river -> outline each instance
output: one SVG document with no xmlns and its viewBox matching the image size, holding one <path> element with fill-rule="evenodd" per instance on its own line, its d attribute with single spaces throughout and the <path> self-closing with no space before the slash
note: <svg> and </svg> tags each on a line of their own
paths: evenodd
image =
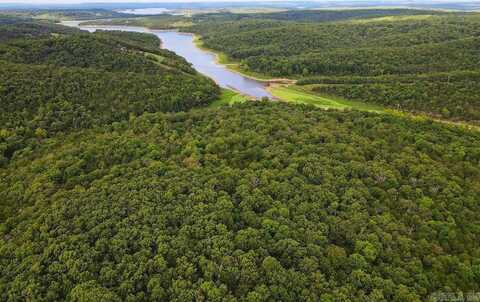
<svg viewBox="0 0 480 302">
<path fill-rule="evenodd" d="M 199 72 L 211 78 L 221 87 L 232 89 L 249 96 L 257 98 L 266 97 L 272 97 L 266 88 L 266 84 L 244 76 L 230 70 L 225 66 L 217 62 L 217 58 L 215 54 L 204 50 L 196 46 L 194 42 L 194 36 L 189 33 L 183 33 L 172 30 L 153 30 L 142 27 L 120 26 L 80 26 L 78 21 L 63 21 L 63 25 L 80 27 L 78 28 L 92 32 L 98 29 L 105 30 L 116 30 L 141 32 L 154 34 L 160 38 L 162 42 L 162 48 L 170 50 L 183 57 Z"/>
</svg>

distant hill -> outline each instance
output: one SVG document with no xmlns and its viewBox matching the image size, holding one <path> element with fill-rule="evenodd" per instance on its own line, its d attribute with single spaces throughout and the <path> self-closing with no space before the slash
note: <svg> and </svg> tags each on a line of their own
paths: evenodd
<svg viewBox="0 0 480 302">
<path fill-rule="evenodd" d="M 288 77 L 297 79 L 306 88 L 316 93 L 375 103 L 406 111 L 422 112 L 448 119 L 463 120 L 480 123 L 480 85 L 473 75 L 480 72 L 479 38 L 480 30 L 480 13 L 460 13 L 397 9 L 374 10 L 309 11 L 290 11 L 249 16 L 230 14 L 217 14 L 199 16 L 195 25 L 181 30 L 194 32 L 202 36 L 202 42 L 205 47 L 224 53 L 232 60 L 239 63 L 243 69 L 275 77 Z M 357 82 L 361 76 L 366 82 Z"/>
<path fill-rule="evenodd" d="M 34 21 L 34 20 L 16 17 L 9 17 L 0 15 L 0 43 L 4 43 L 11 39 L 18 38 L 28 38 L 45 36 L 49 36 L 53 34 L 65 34 L 78 33 L 79 31 L 77 28 L 66 27 L 49 22 L 43 21 Z"/>
</svg>

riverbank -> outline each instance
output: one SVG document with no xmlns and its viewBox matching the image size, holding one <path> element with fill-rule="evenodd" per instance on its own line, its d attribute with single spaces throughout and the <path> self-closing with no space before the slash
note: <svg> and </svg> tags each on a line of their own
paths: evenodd
<svg viewBox="0 0 480 302">
<path fill-rule="evenodd" d="M 320 108 L 342 110 L 350 109 L 385 114 L 389 114 L 416 119 L 427 119 L 432 121 L 464 128 L 470 130 L 480 131 L 480 126 L 464 121 L 454 121 L 446 119 L 423 112 L 412 112 L 400 111 L 379 105 L 360 101 L 349 100 L 334 96 L 320 95 L 301 86 L 296 85 L 297 80 L 282 78 L 271 78 L 266 75 L 246 70 L 240 66 L 240 63 L 229 57 L 225 53 L 219 52 L 204 46 L 199 35 L 194 34 L 194 42 L 197 47 L 208 52 L 215 54 L 218 63 L 226 66 L 229 70 L 258 81 L 261 81 L 267 84 L 267 91 L 277 100 L 291 103 L 306 104 L 313 105 Z"/>
<path fill-rule="evenodd" d="M 200 35 L 181 30 L 183 26 L 179 27 L 171 27 L 167 28 L 163 27 L 159 28 L 152 26 L 148 26 L 148 24 L 140 24 L 130 23 L 122 24 L 108 23 L 104 24 L 99 20 L 93 20 L 77 21 L 73 20 L 71 21 L 63 21 L 59 23 L 66 26 L 91 28 L 104 27 L 123 27 L 121 26 L 144 28 L 150 31 L 174 31 L 185 34 L 192 35 L 194 45 L 200 49 L 214 56 L 215 58 L 215 63 L 225 66 L 229 71 L 234 72 L 244 77 L 267 84 L 295 84 L 297 81 L 293 79 L 283 78 L 273 78 L 266 75 L 246 70 L 240 66 L 240 63 L 230 58 L 224 53 L 213 50 L 204 46 Z"/>
<path fill-rule="evenodd" d="M 307 86 L 300 86 L 296 85 L 296 80 L 281 78 L 270 78 L 265 75 L 261 75 L 241 68 L 240 63 L 230 59 L 227 55 L 208 48 L 204 46 L 199 35 L 194 34 L 177 30 L 152 30 L 146 27 L 141 27 L 147 32 L 153 33 L 160 37 L 160 32 L 168 33 L 172 32 L 178 35 L 181 33 L 189 37 L 189 41 L 199 52 L 203 52 L 207 57 L 197 60 L 197 65 L 193 64 L 195 68 L 201 72 L 200 68 L 205 68 L 203 73 L 209 76 L 212 66 L 203 66 L 205 60 L 209 60 L 223 70 L 228 70 L 231 75 L 214 75 L 219 82 L 223 82 L 223 87 L 229 88 L 233 94 L 223 94 L 218 102 L 214 102 L 215 106 L 220 106 L 225 103 L 229 105 L 252 98 L 245 95 L 254 95 L 263 89 L 263 93 L 254 97 L 258 99 L 268 94 L 270 98 L 281 101 L 300 104 L 308 104 L 325 109 L 350 110 L 366 111 L 384 114 L 391 114 L 426 119 L 450 125 L 460 126 L 469 129 L 480 130 L 479 126 L 463 121 L 454 121 L 442 119 L 425 113 L 396 111 L 383 106 L 365 102 L 348 100 L 333 96 L 320 95 L 309 90 Z M 176 52 L 181 56 L 186 45 L 180 46 L 175 42 L 170 42 L 170 48 L 166 48 Z M 242 86 L 247 78 L 250 81 L 258 82 L 259 87 L 249 93 L 245 93 L 252 87 Z M 234 78 L 225 83 L 225 76 Z M 192 54 L 185 52 L 184 57 Z M 73 26 L 79 26 L 78 23 Z"/>
<path fill-rule="evenodd" d="M 272 78 L 268 76 L 241 68 L 240 63 L 228 57 L 225 53 L 219 52 L 204 46 L 200 36 L 192 33 L 193 37 L 193 41 L 196 46 L 201 49 L 212 54 L 216 57 L 216 63 L 227 67 L 230 71 L 238 73 L 243 76 L 261 82 L 268 84 L 295 84 L 297 81 L 293 79 L 283 78 Z"/>
</svg>

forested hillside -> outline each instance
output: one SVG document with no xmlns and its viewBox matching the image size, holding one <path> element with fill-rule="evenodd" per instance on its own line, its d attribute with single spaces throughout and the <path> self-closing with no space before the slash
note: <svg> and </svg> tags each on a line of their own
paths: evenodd
<svg viewBox="0 0 480 302">
<path fill-rule="evenodd" d="M 34 146 L 39 137 L 51 137 L 56 134 L 126 120 L 132 115 L 139 115 L 145 112 L 172 111 L 183 111 L 195 107 L 207 105 L 218 97 L 219 89 L 213 81 L 199 74 L 182 58 L 169 51 L 159 49 L 159 39 L 152 35 L 121 32 L 99 32 L 92 34 L 31 21 L 19 24 L 13 21 L 0 25 L 0 31 L 7 32 L 10 38 L 0 44 L 0 93 L 2 110 L 0 114 L 0 165 L 10 159 L 16 151 Z"/>
<path fill-rule="evenodd" d="M 371 102 L 409 111 L 422 111 L 449 118 L 479 122 L 480 116 L 480 82 L 472 79 L 480 70 L 480 56 L 478 50 L 480 46 L 480 15 L 471 13 L 442 14 L 412 11 L 410 15 L 403 11 L 402 16 L 396 16 L 392 10 L 391 16 L 376 18 L 364 18 L 365 13 L 359 10 L 357 17 L 346 21 L 326 22 L 314 22 L 316 17 L 319 21 L 325 16 L 320 12 L 310 12 L 303 17 L 299 12 L 264 14 L 264 19 L 254 18 L 241 19 L 208 17 L 185 30 L 201 34 L 204 47 L 225 53 L 232 59 L 240 62 L 244 69 L 276 77 L 289 77 L 308 80 L 299 83 L 322 84 L 328 77 L 330 84 L 307 87 L 319 93 L 336 95 L 348 98 Z M 371 85 L 357 84 L 359 77 L 365 78 Z M 355 11 L 344 11 L 343 15 L 355 15 Z M 442 82 L 436 81 L 440 77 L 448 79 Z"/>
<path fill-rule="evenodd" d="M 1 227 L 0 232 L 0 299 L 6 301 L 29 300 L 46 301 L 422 301 L 435 291 L 480 291 L 480 225 L 477 218 L 480 214 L 480 135 L 427 122 L 417 122 L 369 113 L 324 111 L 305 106 L 250 102 L 244 105 L 174 114 L 147 114 L 97 129 L 46 140 L 36 152 L 24 152 L 0 172 Z"/>
<path fill-rule="evenodd" d="M 404 9 L 357 9 L 353 10 L 296 10 L 265 13 L 234 13 L 228 12 L 206 13 L 200 13 L 189 16 L 164 14 L 149 16 L 128 16 L 123 18 L 119 17 L 94 20 L 85 22 L 86 25 L 118 25 L 141 26 L 158 29 L 166 29 L 184 27 L 194 23 L 211 22 L 213 21 L 218 22 L 248 20 L 269 20 L 288 21 L 311 22 L 323 22 L 347 20 L 365 19 L 398 16 L 444 15 L 451 14 L 446 12 L 426 10 Z"/>
<path fill-rule="evenodd" d="M 311 9 L 309 10 L 290 10 L 277 12 L 265 13 L 220 13 L 200 14 L 192 16 L 193 22 L 212 21 L 234 21 L 250 19 L 264 19 L 290 21 L 315 22 L 322 22 L 337 21 L 355 19 L 363 19 L 387 17 L 398 16 L 438 15 L 448 15 L 448 12 L 427 10 L 409 9 L 357 9 L 317 10 Z M 148 17 L 152 19 L 157 17 Z"/>
<path fill-rule="evenodd" d="M 92 68 L 117 72 L 131 72 L 153 74 L 177 73 L 183 71 L 195 75 L 195 70 L 182 58 L 167 50 L 159 49 L 159 40 L 156 36 L 139 33 L 114 32 L 84 33 L 59 37 L 50 37 L 43 39 L 21 39 L 0 45 L 0 59 L 16 63 L 73 67 Z"/>
<path fill-rule="evenodd" d="M 191 18 L 182 16 L 165 14 L 161 15 L 140 17 L 118 18 L 109 19 L 105 20 L 94 20 L 81 23 L 87 25 L 105 25 L 114 26 L 119 25 L 136 26 L 140 26 L 147 27 L 153 29 L 174 29 L 193 25 Z"/>
<path fill-rule="evenodd" d="M 102 9 L 22 9 L 14 10 L 11 9 L 7 10 L 0 10 L 0 14 L 4 13 L 5 14 L 12 16 L 31 18 L 37 19 L 58 21 L 61 20 L 88 20 L 101 19 L 114 18 L 127 17 L 132 15 L 117 12 L 112 10 Z"/>
<path fill-rule="evenodd" d="M 77 33 L 81 31 L 71 27 L 67 27 L 55 24 L 50 22 L 40 21 L 34 21 L 30 19 L 9 17 L 0 15 L 0 43 L 5 42 L 11 39 L 20 38 L 28 38 L 45 36 L 49 36 L 57 34 L 66 34 Z"/>
<path fill-rule="evenodd" d="M 306 78 L 299 81 L 298 85 L 304 85 L 313 91 L 323 94 L 342 96 L 349 99 L 355 99 L 378 104 L 378 100 L 382 100 L 381 104 L 397 109 L 408 109 L 423 112 L 436 112 L 444 118 L 465 118 L 477 124 L 480 119 L 479 101 L 480 97 L 479 91 L 480 71 L 457 71 L 455 72 L 433 73 L 416 76 L 407 75 L 397 76 L 361 77 L 357 76 L 349 77 L 324 77 Z"/>
</svg>

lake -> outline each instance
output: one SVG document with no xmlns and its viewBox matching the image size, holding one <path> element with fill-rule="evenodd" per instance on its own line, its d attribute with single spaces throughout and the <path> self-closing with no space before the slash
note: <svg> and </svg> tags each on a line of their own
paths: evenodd
<svg viewBox="0 0 480 302">
<path fill-rule="evenodd" d="M 162 48 L 170 50 L 183 57 L 199 72 L 213 79 L 220 87 L 232 89 L 246 95 L 256 98 L 267 97 L 272 98 L 271 94 L 266 89 L 266 84 L 244 76 L 230 70 L 225 66 L 217 62 L 217 58 L 215 54 L 201 49 L 194 44 L 194 35 L 187 33 L 183 33 L 171 30 L 152 30 L 142 27 L 120 26 L 79 26 L 80 21 L 65 21 L 61 23 L 70 26 L 75 26 L 88 31 L 92 32 L 98 29 L 105 30 L 118 30 L 140 32 L 151 33 L 156 35 L 162 40 Z"/>
<path fill-rule="evenodd" d="M 117 12 L 122 13 L 136 15 L 154 15 L 167 13 L 171 11 L 171 10 L 164 8 L 143 8 L 141 9 L 130 9 L 120 10 Z"/>
</svg>

